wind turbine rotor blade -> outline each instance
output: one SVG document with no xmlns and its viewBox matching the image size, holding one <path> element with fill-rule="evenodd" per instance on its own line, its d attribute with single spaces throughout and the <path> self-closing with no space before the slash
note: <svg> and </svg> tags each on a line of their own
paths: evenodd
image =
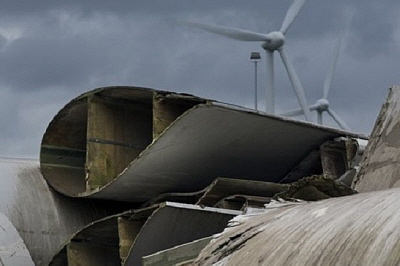
<svg viewBox="0 0 400 266">
<path fill-rule="evenodd" d="M 346 130 L 350 130 L 350 129 L 344 121 L 340 118 L 338 114 L 331 109 L 328 109 L 327 111 L 328 113 L 336 122 L 341 128 Z"/>
<path fill-rule="evenodd" d="M 310 106 L 309 107 L 310 111 L 313 111 L 317 109 L 320 105 L 317 103 L 314 104 Z"/>
<path fill-rule="evenodd" d="M 343 37 L 343 31 L 341 31 L 339 36 L 338 41 L 335 48 L 334 55 L 328 70 L 328 73 L 324 82 L 323 91 L 323 98 L 326 99 L 327 99 L 329 91 L 332 81 L 334 73 L 339 55 L 342 41 Z"/>
<path fill-rule="evenodd" d="M 267 35 L 249 31 L 245 30 L 228 27 L 223 26 L 219 26 L 201 23 L 185 21 L 177 21 L 178 25 L 179 24 L 185 25 L 204 30 L 208 32 L 209 32 L 220 35 L 230 38 L 242 41 L 267 41 L 272 39 Z"/>
<path fill-rule="evenodd" d="M 289 8 L 283 21 L 282 26 L 280 30 L 284 35 L 292 23 L 299 13 L 306 2 L 306 0 L 294 0 L 292 4 Z"/>
<path fill-rule="evenodd" d="M 281 116 L 286 116 L 291 117 L 295 116 L 302 115 L 304 114 L 303 110 L 298 108 L 299 109 L 295 109 L 289 110 L 279 114 Z"/>
<path fill-rule="evenodd" d="M 299 108 L 295 109 L 289 110 L 279 114 L 279 115 L 284 116 L 286 116 L 291 117 L 300 115 L 304 114 L 303 110 Z M 310 106 L 309 107 L 310 111 L 312 111 L 316 110 L 319 106 L 318 104 L 314 104 Z"/>
<path fill-rule="evenodd" d="M 288 73 L 289 78 L 292 84 L 294 90 L 298 99 L 300 106 L 304 113 L 305 117 L 307 121 L 311 121 L 311 115 L 307 101 L 305 95 L 304 90 L 296 73 L 294 70 L 294 68 L 291 63 L 288 59 L 286 54 L 282 48 L 278 50 L 280 54 L 285 67 Z"/>
</svg>

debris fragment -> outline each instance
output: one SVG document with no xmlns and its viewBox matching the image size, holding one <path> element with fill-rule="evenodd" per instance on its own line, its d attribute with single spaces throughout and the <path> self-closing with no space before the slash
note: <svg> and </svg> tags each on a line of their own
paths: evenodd
<svg viewBox="0 0 400 266">
<path fill-rule="evenodd" d="M 275 195 L 273 199 L 281 198 L 285 200 L 299 199 L 309 201 L 315 201 L 325 199 L 332 197 L 337 197 L 350 195 L 358 193 L 357 192 L 345 184 L 338 180 L 334 180 L 333 178 L 326 175 L 314 175 L 312 176 L 303 178 L 298 181 L 291 184 L 290 185 L 287 191 L 282 192 Z"/>
</svg>

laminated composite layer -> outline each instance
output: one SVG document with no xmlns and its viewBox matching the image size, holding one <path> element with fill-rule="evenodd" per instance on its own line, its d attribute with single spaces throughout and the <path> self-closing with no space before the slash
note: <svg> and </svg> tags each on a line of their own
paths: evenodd
<svg viewBox="0 0 400 266">
<path fill-rule="evenodd" d="M 236 211 L 196 206 L 194 205 L 170 202 L 165 202 L 146 208 L 133 210 L 101 219 L 83 228 L 75 234 L 69 240 L 53 259 L 50 265 L 56 266 L 67 265 L 140 265 L 142 257 L 182 244 L 221 232 L 225 227 L 230 219 L 242 212 Z"/>
<path fill-rule="evenodd" d="M 400 247 L 400 229 L 398 225 L 400 221 L 400 187 L 387 190 L 357 194 L 351 196 L 334 198 L 311 203 L 289 203 L 267 207 L 264 213 L 256 215 L 238 216 L 231 221 L 233 227 L 228 227 L 224 232 L 216 237 L 202 250 L 195 263 L 191 264 L 195 266 L 220 265 L 271 265 L 282 266 L 291 265 L 295 266 L 318 265 L 399 265 L 400 261 L 399 253 Z"/>
<path fill-rule="evenodd" d="M 394 86 L 389 90 L 389 94 L 381 109 L 371 134 L 371 139 L 364 154 L 360 169 L 353 184 L 356 190 L 362 192 L 381 190 L 394 187 L 400 187 L 400 167 L 399 163 L 400 151 L 400 103 L 400 86 Z"/>
<path fill-rule="evenodd" d="M 82 95 L 68 103 L 54 118 L 43 137 L 41 149 L 41 167 L 45 178 L 56 190 L 67 195 L 136 202 L 144 202 L 162 193 L 175 192 L 191 192 L 201 190 L 219 176 L 232 178 L 279 182 L 302 160 L 311 152 L 318 149 L 321 144 L 328 140 L 343 136 L 358 138 L 366 138 L 356 134 L 308 123 L 265 114 L 188 95 L 134 87 L 109 87 L 92 91 Z"/>
<path fill-rule="evenodd" d="M 1 181 L 0 192 L 0 211 L 12 224 L 18 232 L 35 264 L 36 265 L 47 265 L 51 259 L 62 245 L 69 239 L 70 235 L 93 221 L 116 212 L 122 209 L 118 205 L 111 203 L 97 202 L 90 199 L 85 199 L 69 198 L 55 192 L 48 185 L 42 176 L 40 172 L 39 162 L 37 160 L 21 159 L 0 158 L 0 177 Z"/>
</svg>

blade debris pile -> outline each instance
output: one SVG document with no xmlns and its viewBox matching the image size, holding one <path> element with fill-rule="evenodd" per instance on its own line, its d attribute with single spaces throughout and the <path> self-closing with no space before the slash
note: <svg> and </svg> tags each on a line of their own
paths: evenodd
<svg viewBox="0 0 400 266">
<path fill-rule="evenodd" d="M 374 146 L 369 146 L 359 173 L 359 165 L 368 139 L 363 135 L 273 115 L 266 115 L 248 109 L 190 95 L 138 87 L 101 87 L 77 97 L 60 110 L 50 123 L 43 137 L 40 156 L 40 170 L 38 161 L 4 159 L 0 161 L 4 185 L 0 190 L 0 217 L 5 217 L 1 224 L 8 227 L 4 233 L 19 245 L 10 244 L 0 252 L 0 258 L 7 258 L 37 265 L 180 265 L 194 261 L 203 248 L 205 253 L 213 243 L 213 236 L 222 232 L 232 218 L 233 225 L 244 214 L 248 216 L 269 212 L 282 204 L 290 209 L 308 209 L 308 201 L 329 200 L 336 203 L 334 198 L 356 194 L 350 184 L 361 184 L 370 160 L 374 159 L 372 147 L 378 146 L 382 136 L 375 132 L 385 132 L 392 123 L 377 124 L 374 135 Z M 388 114 L 395 113 L 398 90 L 394 88 L 379 121 L 386 121 Z M 344 198 L 336 202 L 348 202 Z M 21 251 L 12 253 L 17 248 Z"/>
<path fill-rule="evenodd" d="M 88 92 L 72 100 L 51 121 L 43 137 L 40 156 L 40 166 L 43 177 L 51 187 L 73 201 L 90 199 L 101 204 L 107 203 L 125 210 L 113 215 L 104 215 L 97 220 L 84 223 L 55 247 L 50 265 L 161 265 L 173 265 L 192 260 L 213 234 L 221 232 L 232 218 L 240 214 L 260 211 L 275 198 L 293 200 L 318 200 L 326 198 L 353 194 L 354 191 L 339 181 L 345 177 L 352 180 L 364 147 L 365 136 L 310 123 L 272 115 L 266 115 L 247 109 L 189 95 L 137 87 L 105 87 Z M 318 196 L 311 199 L 307 193 L 311 187 Z M 190 256 L 179 252 L 191 248 Z"/>
</svg>

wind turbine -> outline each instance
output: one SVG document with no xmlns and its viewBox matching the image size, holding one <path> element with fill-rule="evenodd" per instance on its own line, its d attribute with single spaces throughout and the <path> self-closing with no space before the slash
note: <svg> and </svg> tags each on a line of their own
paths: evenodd
<svg viewBox="0 0 400 266">
<path fill-rule="evenodd" d="M 306 1 L 307 0 L 294 0 L 292 4 L 289 8 L 284 19 L 281 27 L 279 31 L 273 31 L 267 34 L 258 33 L 240 29 L 193 22 L 179 21 L 179 23 L 184 24 L 210 32 L 241 41 L 257 41 L 262 42 L 261 46 L 266 51 L 267 71 L 266 106 L 266 113 L 275 114 L 274 91 L 274 52 L 278 51 L 280 55 L 287 72 L 293 88 L 295 92 L 300 105 L 307 121 L 311 121 L 311 116 L 303 88 L 291 62 L 289 61 L 286 53 L 283 48 L 285 41 L 285 35 L 292 23 L 299 13 Z"/>
<path fill-rule="evenodd" d="M 318 123 L 322 125 L 323 123 L 323 112 L 327 112 L 342 129 L 348 130 L 350 129 L 344 121 L 340 117 L 336 112 L 331 109 L 329 103 L 328 99 L 328 95 L 331 85 L 335 69 L 339 55 L 342 41 L 343 37 L 343 30 L 339 36 L 338 41 L 335 48 L 333 57 L 331 63 L 329 67 L 327 76 L 326 76 L 323 87 L 323 94 L 322 98 L 317 100 L 314 104 L 309 106 L 309 111 L 317 111 L 318 117 Z M 301 109 L 295 109 L 279 114 L 285 116 L 294 116 L 301 115 L 304 111 Z"/>
</svg>

